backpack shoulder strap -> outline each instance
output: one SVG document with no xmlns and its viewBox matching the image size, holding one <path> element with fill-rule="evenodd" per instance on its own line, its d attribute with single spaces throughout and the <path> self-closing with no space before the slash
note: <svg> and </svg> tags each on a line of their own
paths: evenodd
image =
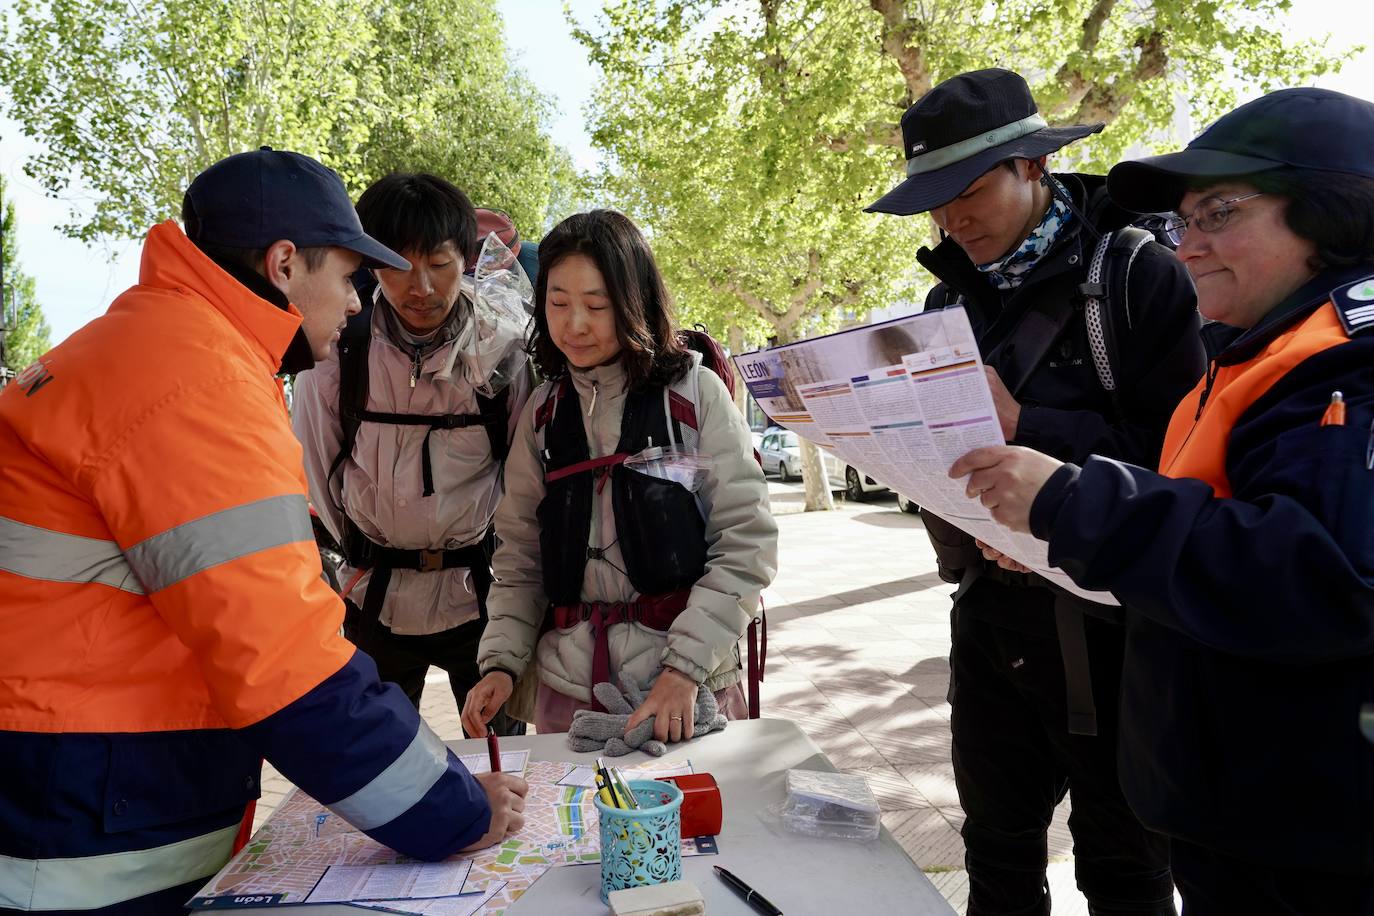
<svg viewBox="0 0 1374 916">
<path fill-rule="evenodd" d="M 1134 324 L 1129 297 L 1129 275 L 1131 266 L 1140 252 L 1154 238 L 1149 232 L 1139 227 L 1127 226 L 1105 236 L 1098 242 L 1089 265 L 1087 281 L 1083 286 L 1085 322 L 1095 370 L 1102 387 L 1116 400 L 1118 395 L 1121 337 L 1133 329 Z"/>
<path fill-rule="evenodd" d="M 538 405 L 533 412 L 534 439 L 536 448 L 541 460 L 548 463 L 547 438 L 548 430 L 552 423 L 560 401 L 571 393 L 570 379 L 566 375 L 560 379 L 542 383 L 532 396 Z"/>
<path fill-rule="evenodd" d="M 482 424 L 488 436 L 493 459 L 499 463 L 504 463 L 509 453 L 508 431 L 509 427 L 509 387 L 505 387 L 491 398 L 475 392 Z"/>
<path fill-rule="evenodd" d="M 371 339 L 371 323 L 372 307 L 369 303 L 356 315 L 348 321 L 337 345 L 340 376 L 338 410 L 342 433 L 339 451 L 332 462 L 326 483 L 332 494 L 332 486 L 328 486 L 343 463 L 352 453 L 361 421 L 361 415 L 366 409 L 369 391 L 368 355 Z"/>
<path fill-rule="evenodd" d="M 701 363 L 695 362 L 680 379 L 663 389 L 665 415 L 668 419 L 669 444 L 680 444 L 687 448 L 695 448 L 699 440 L 699 415 L 700 391 L 699 372 L 706 371 Z"/>
<path fill-rule="evenodd" d="M 1011 334 L 991 352 L 985 356 L 984 362 L 994 367 L 1010 393 L 1015 397 L 1034 373 L 1071 321 L 1078 305 L 1073 297 L 1063 296 L 1050 299 L 1025 310 Z"/>
</svg>

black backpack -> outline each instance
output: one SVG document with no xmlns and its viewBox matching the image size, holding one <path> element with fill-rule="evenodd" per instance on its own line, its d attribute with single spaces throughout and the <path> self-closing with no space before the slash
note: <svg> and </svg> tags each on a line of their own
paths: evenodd
<svg viewBox="0 0 1374 916">
<path fill-rule="evenodd" d="M 1172 248 L 1162 233 L 1162 219 L 1155 226 L 1149 217 L 1102 235 L 1096 243 L 1089 259 L 1087 277 L 1077 287 L 1077 295 L 1026 312 L 1008 340 L 1015 340 L 1017 368 L 1002 378 L 1013 397 L 1039 366 L 1071 322 L 1077 309 L 1082 308 L 1095 372 L 1101 386 L 1109 395 L 1118 414 L 1122 412 L 1117 399 L 1121 340 L 1134 323 L 1129 295 L 1130 270 L 1135 259 L 1150 242 L 1158 242 Z M 961 298 L 952 288 L 947 288 L 945 306 L 958 304 Z"/>
</svg>

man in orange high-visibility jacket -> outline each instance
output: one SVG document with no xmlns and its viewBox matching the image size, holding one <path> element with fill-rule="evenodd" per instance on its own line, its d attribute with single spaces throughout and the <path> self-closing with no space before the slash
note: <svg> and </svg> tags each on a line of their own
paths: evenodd
<svg viewBox="0 0 1374 916">
<path fill-rule="evenodd" d="M 264 149 L 223 159 L 192 182 L 183 207 L 186 235 L 171 221 L 152 228 L 144 246 L 140 281 L 97 318 L 22 373 L 0 400 L 0 910 L 121 914 L 173 914 L 226 861 L 247 802 L 257 797 L 261 757 L 366 834 L 409 855 L 429 859 L 497 841 L 521 826 L 525 783 L 509 774 L 471 776 L 424 723 L 399 688 L 378 683 L 374 663 L 339 635 L 343 605 L 323 581 L 307 510 L 305 477 L 276 373 L 299 371 L 327 353 L 347 315 L 359 308 L 349 277 L 360 264 L 406 268 L 405 260 L 364 234 L 339 176 L 307 157 Z"/>
</svg>

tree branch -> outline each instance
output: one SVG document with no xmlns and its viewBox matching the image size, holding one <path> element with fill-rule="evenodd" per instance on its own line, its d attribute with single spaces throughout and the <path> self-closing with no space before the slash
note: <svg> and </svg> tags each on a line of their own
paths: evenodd
<svg viewBox="0 0 1374 916">
<path fill-rule="evenodd" d="M 779 0 L 760 0 L 761 13 L 765 24 L 764 40 L 767 47 L 762 61 L 763 67 L 759 74 L 761 88 L 766 92 L 770 90 L 769 83 L 770 79 L 776 80 L 780 98 L 785 102 L 787 98 L 787 60 L 781 49 L 777 26 L 779 7 Z"/>
<path fill-rule="evenodd" d="M 1091 87 L 1084 96 L 1069 120 L 1073 123 L 1109 122 L 1116 118 L 1134 96 L 1133 89 L 1138 89 L 1142 83 L 1163 76 L 1167 69 L 1169 60 L 1165 34 L 1156 30 L 1139 37 L 1134 45 L 1140 52 L 1132 77 L 1122 82 L 1129 88 L 1123 88 L 1121 84 L 1098 84 Z"/>
<path fill-rule="evenodd" d="M 821 289 L 823 281 L 819 274 L 820 254 L 813 249 L 808 252 L 808 263 L 806 279 L 792 294 L 786 310 L 780 311 L 769 302 L 733 280 L 720 280 L 710 275 L 693 260 L 686 261 L 690 269 L 709 285 L 712 289 L 733 296 L 756 313 L 784 337 L 805 316 L 815 296 Z M 852 293 L 846 300 L 854 298 Z"/>
<path fill-rule="evenodd" d="M 904 107 L 908 106 L 916 99 L 924 95 L 931 87 L 930 75 L 924 52 L 919 40 L 924 30 L 920 21 L 906 16 L 904 0 L 870 0 L 870 6 L 883 18 L 882 39 L 882 50 L 896 63 L 903 77 L 907 91 Z"/>
<path fill-rule="evenodd" d="M 1079 67 L 1070 62 L 1091 59 L 1101 39 L 1102 29 L 1119 0 L 1096 0 L 1082 24 L 1078 53 L 1067 58 L 1056 73 L 1055 81 L 1066 90 L 1066 99 L 1056 108 L 1055 113 L 1061 113 L 1075 108 L 1094 87 Z M 1076 115 L 1071 121 L 1077 123 Z"/>
<path fill-rule="evenodd" d="M 901 148 L 903 144 L 900 126 L 889 122 L 871 122 L 861 128 L 857 136 L 850 135 L 817 137 L 817 142 L 825 148 L 835 152 L 847 152 L 856 147 L 880 145 Z"/>
</svg>

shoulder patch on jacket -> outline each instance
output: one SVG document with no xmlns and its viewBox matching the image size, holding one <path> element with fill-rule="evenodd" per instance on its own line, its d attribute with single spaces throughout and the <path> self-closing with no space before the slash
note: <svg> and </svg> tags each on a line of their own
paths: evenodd
<svg viewBox="0 0 1374 916">
<path fill-rule="evenodd" d="M 1331 297 L 1338 315 L 1347 332 L 1351 336 L 1374 329 L 1374 274 L 1351 284 L 1338 288 L 1332 292 Z"/>
</svg>

